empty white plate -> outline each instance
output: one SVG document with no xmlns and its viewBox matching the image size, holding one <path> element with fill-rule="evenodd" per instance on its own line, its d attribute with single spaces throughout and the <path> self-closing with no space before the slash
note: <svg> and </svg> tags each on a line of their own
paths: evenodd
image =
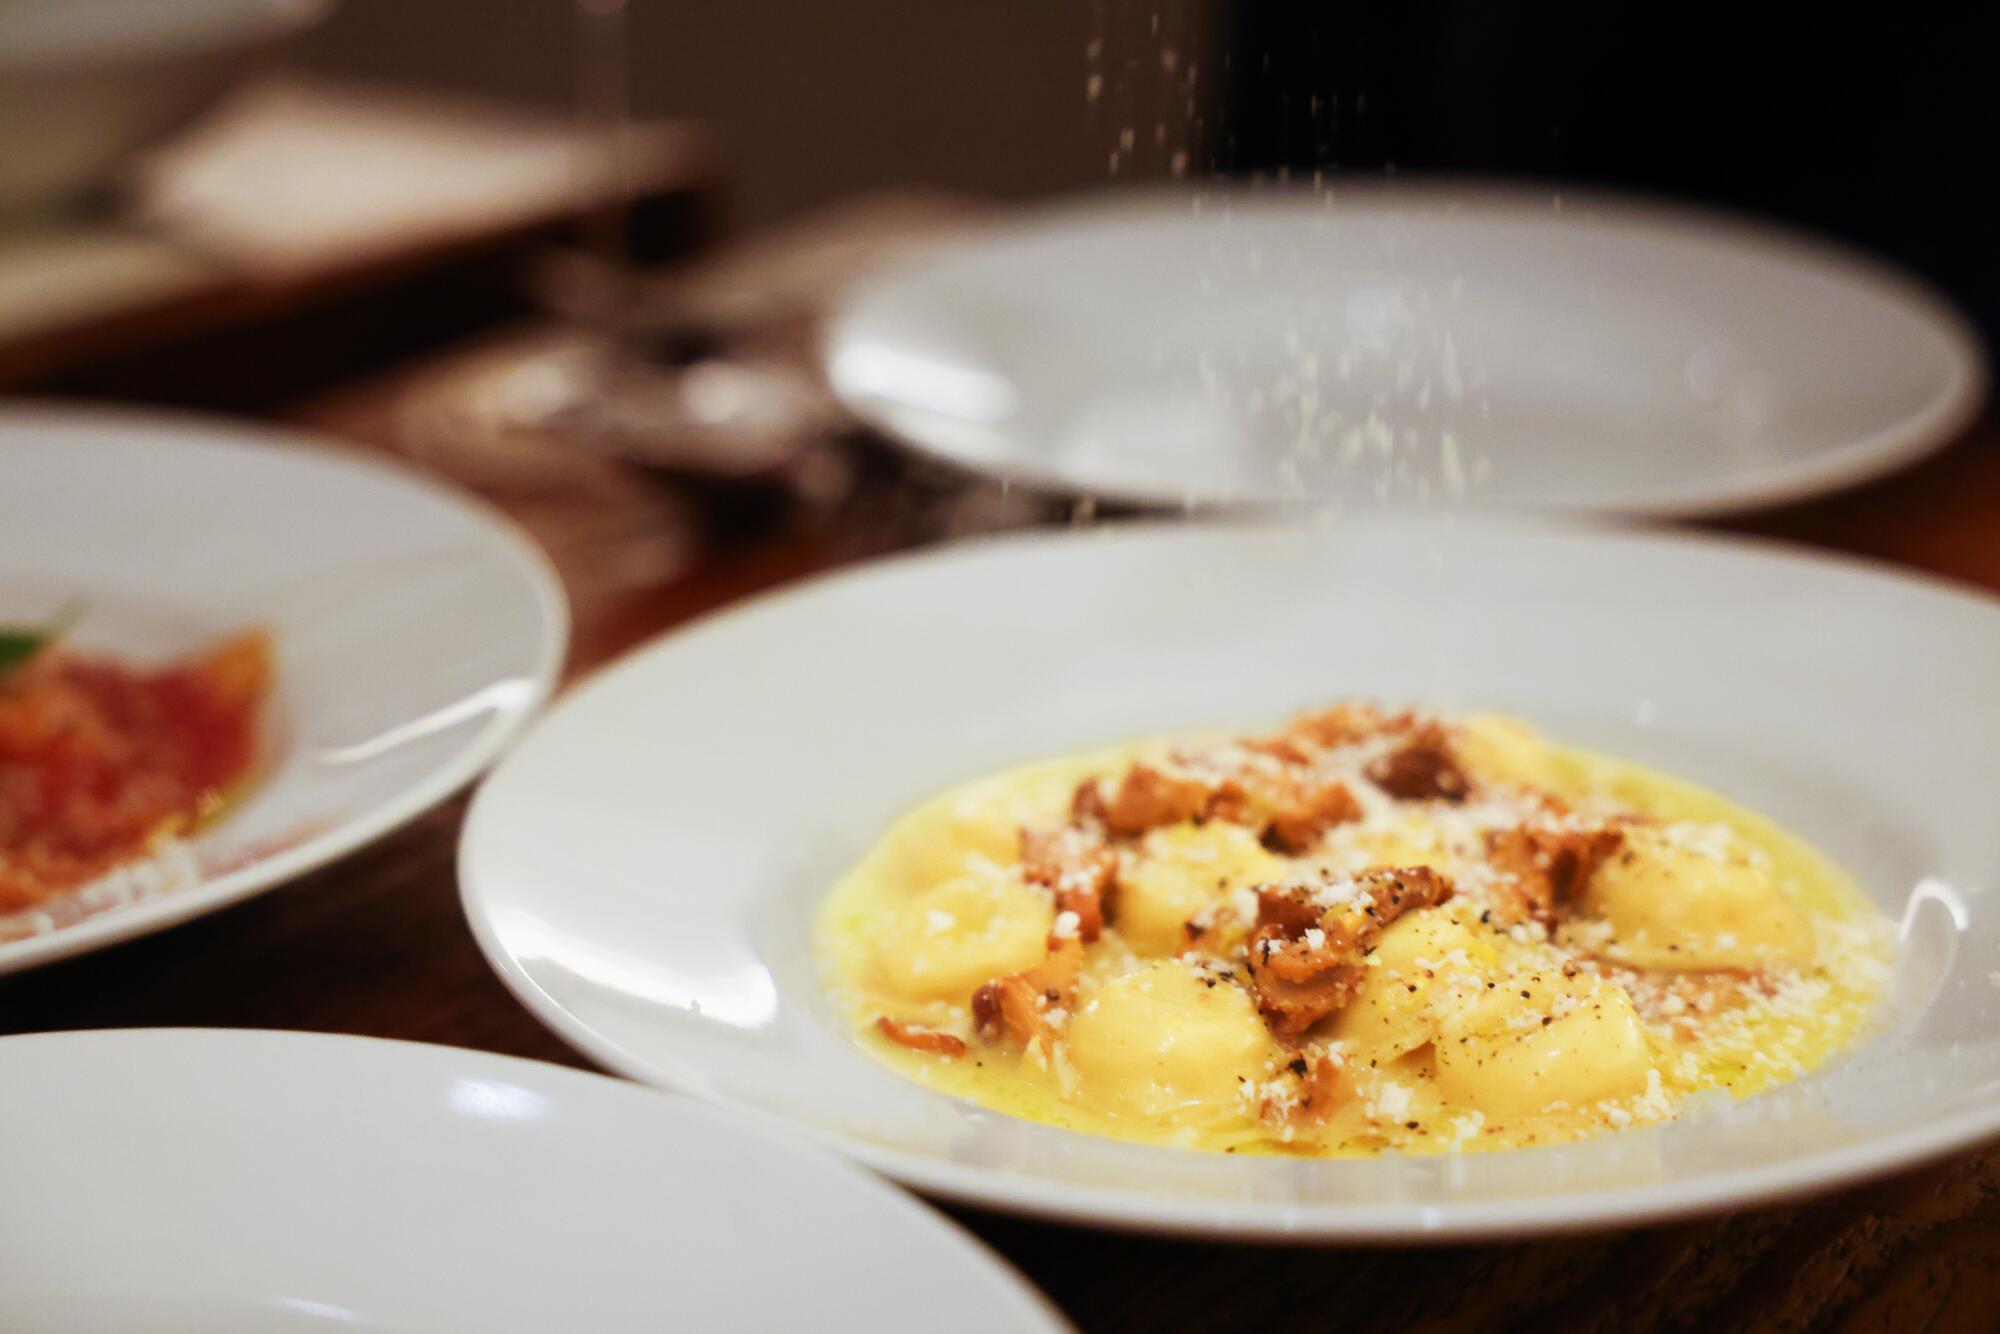
<svg viewBox="0 0 2000 1334">
<path fill-rule="evenodd" d="M 642 1079 L 774 1113 L 909 1184 L 968 1201 L 1066 1219 L 1172 1231 L 1371 1240 L 1499 1236 L 1662 1218 L 1818 1189 L 1935 1155 L 2000 1131 L 2000 824 L 1991 815 L 2000 780 L 2000 609 L 1991 601 L 1852 563 L 1734 541 L 1563 527 L 1406 521 L 1313 530 L 1153 525 L 977 542 L 815 582 L 667 638 L 592 681 L 544 720 L 481 789 L 463 837 L 460 880 L 480 943 L 515 993 L 557 1032 L 602 1063 Z M 1349 694 L 1515 712 L 1561 738 L 1705 782 L 1794 828 L 1846 866 L 1902 928 L 1893 993 L 1880 1030 L 1846 1060 L 1762 1097 L 1695 1110 L 1677 1123 L 1554 1148 L 1476 1155 L 1315 1162 L 1229 1157 L 1121 1143 L 1013 1119 L 918 1087 L 865 1054 L 826 995 L 810 938 L 819 900 L 892 821 L 931 793 L 1007 766 L 1168 731 L 1255 727 Z"/>
<path fill-rule="evenodd" d="M 1948 440 L 1976 411 L 1986 383 L 1981 349 L 1966 323 L 1933 293 L 1890 267 L 1814 237 L 1665 204 L 1493 184 L 1341 184 L 1328 196 L 1304 190 L 1108 197 L 1044 209 L 862 283 L 832 323 L 826 354 L 836 392 L 861 418 L 931 454 L 997 477 L 1139 503 L 1464 503 L 1656 514 L 1710 513 L 1803 497 L 1885 472 Z"/>
<path fill-rule="evenodd" d="M 974 1334 L 1048 1334 L 1064 1326 L 1043 1299 L 954 1225 L 880 1181 L 743 1118 L 590 1074 L 456 1049 L 333 1036 L 236 1031 L 153 1030 L 41 1035 L 0 1040 L 0 1273 L 0 1327 L 22 1334 L 217 1334 L 316 1330 L 541 1334 L 560 1329 L 595 1331 L 856 1329 L 885 1334 L 952 1328 Z"/>
<path fill-rule="evenodd" d="M 355 849 L 440 802 L 483 769 L 546 695 L 561 665 L 568 626 L 562 591 L 539 549 L 504 518 L 475 500 L 382 461 L 270 428 L 171 415 L 48 406 L 0 408 L 0 622 L 31 621 L 74 599 L 88 608 L 71 637 L 77 646 L 155 662 L 242 628 L 262 625 L 274 635 L 278 672 L 261 774 L 243 801 L 134 892 L 128 877 L 114 894 L 88 889 L 0 923 L 0 973 L 145 933 L 252 895 Z"/>
</svg>

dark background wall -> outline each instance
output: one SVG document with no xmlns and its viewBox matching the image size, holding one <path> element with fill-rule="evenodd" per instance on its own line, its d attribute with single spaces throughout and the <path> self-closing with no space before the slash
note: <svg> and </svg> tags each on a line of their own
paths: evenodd
<svg viewBox="0 0 2000 1334">
<path fill-rule="evenodd" d="M 766 222 L 859 189 L 913 183 L 1018 197 L 1105 182 L 1116 150 L 1121 177 L 1166 175 L 1178 150 L 1200 169 L 1483 170 L 1658 191 L 1764 212 L 1836 234 L 1909 263 L 1959 298 L 2000 338 L 2000 138 L 2000 5 L 1855 6 L 1693 1 L 1642 7 L 1591 0 L 629 0 L 634 103 L 643 114 L 691 114 L 717 125 L 736 145 L 748 220 Z M 320 69 L 574 106 L 574 0 L 348 0 L 309 54 Z"/>
<path fill-rule="evenodd" d="M 2000 9 L 1988 4 L 1808 5 L 1693 1 L 1636 7 L 1579 0 L 1435 0 L 1431 3 L 1248 0 L 1229 9 L 1234 72 L 1227 99 L 1235 137 L 1225 148 L 1225 164 L 1244 170 L 1335 159 L 1349 169 L 1475 169 L 1669 192 L 1777 216 L 1839 235 L 1900 259 L 1928 275 L 1973 310 L 1991 337 L 2000 337 L 2000 104 L 1993 71 L 2000 52 Z"/>
<path fill-rule="evenodd" d="M 726 134 L 741 166 L 743 211 L 752 222 L 769 221 L 858 189 L 916 183 L 1011 196 L 1049 191 L 1103 177 L 1105 132 L 1086 114 L 1084 53 L 1094 19 L 1088 0 L 628 0 L 633 106 L 643 116 L 693 115 Z M 577 105 L 575 0 L 346 0 L 304 55 L 319 70 L 559 106 Z"/>
</svg>

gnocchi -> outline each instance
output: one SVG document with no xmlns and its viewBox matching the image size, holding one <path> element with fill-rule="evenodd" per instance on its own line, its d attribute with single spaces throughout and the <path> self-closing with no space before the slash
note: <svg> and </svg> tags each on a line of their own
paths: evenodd
<svg viewBox="0 0 2000 1334">
<path fill-rule="evenodd" d="M 1444 909 L 1429 909 L 1400 919 L 1382 935 L 1354 998 L 1336 1015 L 1331 1033 L 1380 1061 L 1391 1061 L 1432 1043 L 1445 1020 L 1485 995 L 1484 983 L 1496 962 L 1498 947 Z"/>
<path fill-rule="evenodd" d="M 883 981 L 894 994 L 907 999 L 965 999 L 985 981 L 1031 968 L 1045 956 L 1056 911 L 1047 895 L 1002 872 L 962 874 L 915 895 L 894 918 L 880 943 L 878 957 Z"/>
<path fill-rule="evenodd" d="M 1488 715 L 1466 719 L 1458 739 L 1458 750 L 1472 774 L 1487 781 L 1548 790 L 1562 785 L 1563 777 L 1561 761 L 1549 746 L 1529 728 L 1511 719 Z"/>
<path fill-rule="evenodd" d="M 1615 985 L 1606 983 L 1579 988 L 1542 989 L 1518 1006 L 1511 995 L 1504 1003 L 1477 1006 L 1450 1017 L 1441 1027 L 1435 1047 L 1436 1078 L 1441 1093 L 1449 1101 L 1477 1110 L 1489 1118 L 1516 1118 L 1543 1113 L 1553 1107 L 1571 1108 L 1640 1095 L 1645 1090 L 1654 1058 L 1630 995 Z"/>
<path fill-rule="evenodd" d="M 1187 927 L 1191 919 L 1226 899 L 1231 891 L 1274 879 L 1286 872 L 1286 863 L 1263 848 L 1253 833 L 1240 826 L 1216 822 L 1200 826 L 1181 824 L 1157 830 L 1144 837 L 1143 854 L 1119 879 L 1112 919 L 1124 938 L 1135 950 L 1147 954 L 1177 954 L 1188 947 L 1191 937 Z"/>
<path fill-rule="evenodd" d="M 827 897 L 819 940 L 841 1003 L 874 1055 L 937 1089 L 1008 1113 L 1088 1133 L 1223 1152 L 1310 1154 L 1495 1150 L 1558 1142 L 1664 1120 L 1694 1092 L 1747 1093 L 1829 1059 L 1865 1027 L 1886 980 L 1886 925 L 1836 869 L 1799 840 L 1719 797 L 1663 775 L 1553 744 L 1512 719 L 1418 716 L 1351 702 L 1266 735 L 1174 739 L 1002 773 L 943 795 L 901 821 Z"/>
<path fill-rule="evenodd" d="M 1711 833 L 1705 846 L 1691 846 L 1675 838 L 1672 829 L 1637 827 L 1624 831 L 1624 849 L 1595 871 L 1586 890 L 1582 906 L 1608 924 L 1612 933 L 1604 953 L 1619 962 L 1650 969 L 1689 970 L 1760 967 L 1772 963 L 1799 964 L 1810 959 L 1814 937 L 1803 913 L 1781 894 L 1767 862 L 1728 836 Z"/>
<path fill-rule="evenodd" d="M 1261 1078 L 1276 1049 L 1246 993 L 1180 961 L 1156 961 L 1097 986 L 1071 1021 L 1067 1052 L 1087 1101 L 1111 1115 L 1174 1119 L 1183 1123 L 1206 1123 L 1243 1115 L 1243 1086 Z"/>
</svg>

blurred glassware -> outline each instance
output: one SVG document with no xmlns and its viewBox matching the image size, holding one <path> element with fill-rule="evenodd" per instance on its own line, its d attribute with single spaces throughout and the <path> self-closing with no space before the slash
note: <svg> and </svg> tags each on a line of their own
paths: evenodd
<svg viewBox="0 0 2000 1334">
<path fill-rule="evenodd" d="M 273 50 L 330 14 L 337 0 L 10 0 L 0 6 L 0 215 L 41 210 L 72 202 L 100 183 L 127 155 L 165 136 L 209 107 Z"/>
<path fill-rule="evenodd" d="M 826 480 L 810 462 L 822 444 L 851 432 L 853 423 L 829 393 L 819 366 L 820 316 L 848 282 L 914 245 L 959 233 L 983 212 L 961 201 L 920 192 L 899 192 L 829 208 L 790 225 L 729 242 L 692 262 L 643 270 L 598 247 L 554 252 L 527 275 L 534 302 L 557 318 L 556 326 L 492 340 L 421 377 L 403 426 L 405 448 L 481 485 L 503 478 L 509 487 L 566 485 L 572 475 L 592 471 L 581 456 L 626 463 L 692 480 L 817 487 Z"/>
<path fill-rule="evenodd" d="M 533 282 L 538 299 L 571 328 L 528 352 L 530 359 L 466 383 L 472 392 L 459 406 L 459 421 L 481 439 L 552 440 L 651 468 L 735 480 L 754 479 L 782 468 L 824 432 L 834 415 L 806 369 L 740 347 L 740 320 L 690 308 L 637 267 L 633 253 L 631 67 L 627 0 L 576 0 L 576 103 L 589 144 L 578 185 L 589 190 L 581 246 L 544 266 Z"/>
</svg>

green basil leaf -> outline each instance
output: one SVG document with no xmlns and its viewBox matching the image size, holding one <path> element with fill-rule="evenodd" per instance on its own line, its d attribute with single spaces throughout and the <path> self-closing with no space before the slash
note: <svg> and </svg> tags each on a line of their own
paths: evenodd
<svg viewBox="0 0 2000 1334">
<path fill-rule="evenodd" d="M 0 676 L 24 665 L 47 647 L 61 638 L 84 614 L 84 604 L 73 601 L 66 604 L 39 626 L 0 626 Z"/>
</svg>

